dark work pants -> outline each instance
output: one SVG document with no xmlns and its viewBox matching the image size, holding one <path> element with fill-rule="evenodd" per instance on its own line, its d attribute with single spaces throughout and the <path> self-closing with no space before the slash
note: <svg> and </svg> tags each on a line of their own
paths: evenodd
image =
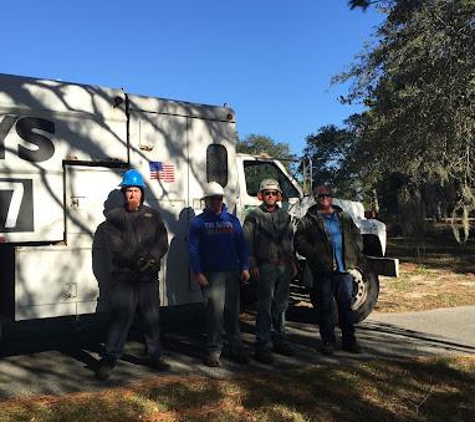
<svg viewBox="0 0 475 422">
<path fill-rule="evenodd" d="M 148 282 L 115 282 L 111 287 L 111 310 L 109 328 L 106 343 L 106 348 L 104 357 L 115 360 L 119 359 L 122 354 L 129 330 L 137 310 L 139 308 L 142 315 L 144 334 L 148 352 L 150 358 L 155 359 L 159 358 L 161 354 L 161 347 L 159 337 L 159 307 L 158 284 L 157 280 Z"/>
<path fill-rule="evenodd" d="M 322 341 L 327 342 L 335 342 L 332 306 L 333 297 L 335 297 L 338 307 L 339 324 L 342 332 L 342 342 L 355 342 L 355 330 L 351 311 L 353 284 L 353 277 L 349 274 L 327 274 L 321 275 L 319 274 L 316 279 L 318 280 L 317 285 L 318 305 L 320 317 L 320 323 L 319 328 Z"/>
</svg>

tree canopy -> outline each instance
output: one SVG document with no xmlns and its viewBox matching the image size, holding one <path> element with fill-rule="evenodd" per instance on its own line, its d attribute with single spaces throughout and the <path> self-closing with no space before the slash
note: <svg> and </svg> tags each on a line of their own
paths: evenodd
<svg viewBox="0 0 475 422">
<path fill-rule="evenodd" d="M 430 182 L 440 186 L 451 185 L 456 193 L 455 211 L 463 209 L 465 214 L 475 207 L 475 171 L 473 166 L 475 150 L 475 2 L 471 0 L 402 0 L 358 1 L 349 1 L 351 8 L 376 6 L 387 17 L 376 31 L 373 42 L 361 53 L 348 71 L 336 77 L 335 82 L 352 81 L 352 86 L 345 102 L 359 102 L 369 107 L 365 115 L 364 136 L 357 137 L 353 149 L 359 151 L 360 164 L 365 152 L 368 159 L 367 165 L 378 171 L 380 180 L 389 173 L 399 173 L 407 176 L 412 183 L 417 185 Z"/>
<path fill-rule="evenodd" d="M 277 142 L 270 137 L 265 135 L 250 134 L 238 143 L 237 150 L 238 152 L 256 155 L 257 154 L 266 154 L 273 158 L 286 160 L 295 158 L 295 155 L 291 153 L 290 146 L 288 143 L 282 142 Z"/>
</svg>

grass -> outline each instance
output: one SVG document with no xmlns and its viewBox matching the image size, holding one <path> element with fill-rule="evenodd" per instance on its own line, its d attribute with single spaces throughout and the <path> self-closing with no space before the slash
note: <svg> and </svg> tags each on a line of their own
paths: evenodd
<svg viewBox="0 0 475 422">
<path fill-rule="evenodd" d="M 400 258 L 400 276 L 396 278 L 380 277 L 380 294 L 376 310 L 383 312 L 397 312 L 427 310 L 468 305 L 475 305 L 475 241 L 471 240 L 462 246 L 457 244 L 452 238 L 418 239 L 393 238 L 388 241 L 388 256 Z"/>
<path fill-rule="evenodd" d="M 291 372 L 261 373 L 224 380 L 201 377 L 156 377 L 138 382 L 122 388 L 94 393 L 84 393 L 55 397 L 41 397 L 11 400 L 0 402 L 0 422 L 37 421 L 45 422 L 120 421 L 270 421 L 274 422 L 283 421 L 442 421 L 453 422 L 472 421 L 475 417 L 475 358 L 462 358 L 429 358 L 398 361 L 356 362 L 319 365 Z"/>
</svg>

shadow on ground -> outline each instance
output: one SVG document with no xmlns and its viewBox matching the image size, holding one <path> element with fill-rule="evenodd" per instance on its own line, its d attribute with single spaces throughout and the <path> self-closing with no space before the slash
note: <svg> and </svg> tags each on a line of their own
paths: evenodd
<svg viewBox="0 0 475 422">
<path fill-rule="evenodd" d="M 24 325 L 22 329 L 6 330 L 0 346 L 0 398 L 100 390 L 125 384 L 131 381 L 159 375 L 144 364 L 144 345 L 138 329 L 138 323 L 132 331 L 123 358 L 107 382 L 99 382 L 94 377 L 94 370 L 102 348 L 102 342 L 106 324 L 105 319 L 96 323 L 72 320 L 59 322 L 44 321 L 36 324 Z M 338 349 L 332 357 L 322 356 L 318 351 L 318 327 L 313 309 L 307 306 L 290 306 L 288 314 L 288 333 L 290 342 L 294 345 L 296 353 L 294 357 L 276 356 L 276 364 L 267 367 L 255 361 L 244 367 L 225 360 L 221 368 L 208 368 L 202 364 L 204 339 L 203 330 L 203 316 L 200 307 L 174 312 L 168 309 L 162 314 L 162 335 L 166 358 L 173 365 L 167 375 L 201 375 L 213 378 L 225 378 L 234 374 L 259 371 L 275 372 L 276 368 L 281 370 L 341 362 L 372 360 L 378 357 L 396 359 L 418 356 L 426 356 L 460 354 L 466 355 L 475 354 L 475 348 L 454 342 L 449 339 L 409 330 L 390 324 L 372 321 L 364 322 L 359 326 L 358 335 L 364 351 L 361 355 L 350 355 Z M 246 349 L 252 354 L 254 339 L 254 318 L 251 312 L 243 315 L 242 322 L 243 338 Z"/>
</svg>

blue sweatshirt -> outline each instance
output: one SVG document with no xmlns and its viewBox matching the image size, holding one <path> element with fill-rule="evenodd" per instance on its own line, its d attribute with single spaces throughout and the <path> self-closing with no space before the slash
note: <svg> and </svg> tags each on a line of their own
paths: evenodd
<svg viewBox="0 0 475 422">
<path fill-rule="evenodd" d="M 227 212 L 226 208 L 224 205 L 221 213 L 217 215 L 206 210 L 201 214 L 193 219 L 190 229 L 188 247 L 191 261 L 192 269 L 195 273 L 243 270 L 249 270 L 249 257 L 247 252 L 243 232 L 239 220 L 233 215 Z"/>
</svg>

